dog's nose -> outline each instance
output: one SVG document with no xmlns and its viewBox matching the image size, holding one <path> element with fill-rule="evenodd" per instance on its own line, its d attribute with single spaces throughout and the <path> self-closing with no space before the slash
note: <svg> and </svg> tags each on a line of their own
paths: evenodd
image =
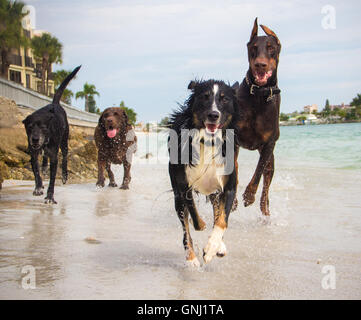
<svg viewBox="0 0 361 320">
<path fill-rule="evenodd" d="M 255 67 L 259 69 L 263 69 L 267 68 L 268 64 L 267 65 L 267 60 L 261 57 L 258 57 L 255 61 Z"/>
<path fill-rule="evenodd" d="M 267 66 L 267 64 L 263 62 L 259 62 L 255 63 L 255 65 L 256 68 L 265 69 Z"/>
<path fill-rule="evenodd" d="M 35 137 L 32 137 L 32 143 L 34 144 L 38 144 L 39 142 L 39 138 Z"/>
<path fill-rule="evenodd" d="M 209 113 L 207 117 L 208 117 L 209 120 L 213 122 L 217 121 L 220 115 L 219 112 L 215 111 L 213 111 Z"/>
</svg>

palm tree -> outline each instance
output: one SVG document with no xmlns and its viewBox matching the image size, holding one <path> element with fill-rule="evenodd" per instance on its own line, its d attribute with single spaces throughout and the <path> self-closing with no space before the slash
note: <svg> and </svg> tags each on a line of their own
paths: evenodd
<svg viewBox="0 0 361 320">
<path fill-rule="evenodd" d="M 56 90 L 59 86 L 72 71 L 73 70 L 66 70 L 62 69 L 55 72 L 54 73 L 54 84 Z M 74 95 L 74 94 L 71 90 L 66 88 L 63 93 L 61 99 L 61 100 L 70 105 L 71 103 L 71 99 Z M 75 76 L 73 79 L 74 79 L 77 77 Z"/>
<path fill-rule="evenodd" d="M 130 124 L 135 125 L 137 116 L 137 113 L 131 108 L 126 107 L 124 101 L 121 101 L 120 106 L 126 113 Z"/>
<path fill-rule="evenodd" d="M 22 23 L 21 21 L 29 12 L 23 13 L 24 3 L 19 1 L 0 0 L 0 50 L 1 58 L 0 62 L 1 64 L 0 75 L 7 79 L 8 77 L 8 72 L 10 64 L 9 58 L 10 50 L 13 48 L 20 48 L 20 46 L 27 46 L 27 39 L 24 35 L 22 28 Z"/>
<path fill-rule="evenodd" d="M 48 94 L 48 85 L 49 75 L 51 72 L 51 67 L 52 63 L 62 63 L 62 45 L 57 38 L 52 36 L 48 33 L 44 33 L 40 36 L 36 36 L 31 39 L 31 45 L 33 49 L 34 56 L 42 61 L 41 68 L 41 79 L 42 83 L 41 90 L 43 94 Z M 46 88 L 44 87 L 46 82 Z"/>
<path fill-rule="evenodd" d="M 76 99 L 80 98 L 84 98 L 85 100 L 85 111 L 89 112 L 89 97 L 94 98 L 94 95 L 100 95 L 96 90 L 96 89 L 95 85 L 91 84 L 89 84 L 86 82 L 83 87 L 83 91 L 80 91 L 76 93 Z"/>
</svg>

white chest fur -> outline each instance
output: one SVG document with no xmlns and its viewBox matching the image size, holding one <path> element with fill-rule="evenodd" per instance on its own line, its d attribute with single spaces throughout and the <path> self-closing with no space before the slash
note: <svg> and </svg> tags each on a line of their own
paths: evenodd
<svg viewBox="0 0 361 320">
<path fill-rule="evenodd" d="M 186 165 L 186 174 L 188 182 L 189 187 L 205 195 L 209 195 L 218 191 L 222 191 L 224 187 L 225 183 L 225 177 L 222 173 L 224 172 L 224 163 L 222 159 L 221 145 L 216 146 L 211 144 L 209 139 L 208 141 L 203 143 L 199 143 L 199 158 L 197 164 L 192 166 Z M 200 141 L 203 136 L 204 139 L 204 131 L 201 130 L 198 141 Z"/>
</svg>

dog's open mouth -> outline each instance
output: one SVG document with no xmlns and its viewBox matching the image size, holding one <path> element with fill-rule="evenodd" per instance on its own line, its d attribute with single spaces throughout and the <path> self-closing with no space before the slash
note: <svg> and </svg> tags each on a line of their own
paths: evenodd
<svg viewBox="0 0 361 320">
<path fill-rule="evenodd" d="M 206 131 L 206 132 L 210 134 L 214 134 L 216 133 L 218 129 L 222 128 L 222 125 L 220 124 L 205 123 Z"/>
<path fill-rule="evenodd" d="M 110 138 L 114 138 L 116 135 L 118 131 L 118 129 L 110 128 L 107 130 L 107 136 Z"/>
<path fill-rule="evenodd" d="M 256 84 L 260 86 L 266 85 L 266 84 L 268 80 L 272 75 L 272 70 L 271 70 L 267 72 L 261 71 L 255 71 L 254 74 Z"/>
<path fill-rule="evenodd" d="M 34 150 L 36 150 L 40 149 L 41 145 L 39 144 L 33 144 L 31 145 Z"/>
</svg>

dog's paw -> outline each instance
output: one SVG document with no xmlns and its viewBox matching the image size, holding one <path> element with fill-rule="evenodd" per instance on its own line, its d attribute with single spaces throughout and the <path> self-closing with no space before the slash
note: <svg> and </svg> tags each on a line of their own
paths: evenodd
<svg viewBox="0 0 361 320">
<path fill-rule="evenodd" d="M 129 186 L 125 184 L 122 184 L 120 188 L 120 189 L 127 190 L 129 189 Z"/>
<path fill-rule="evenodd" d="M 213 231 L 210 237 L 206 246 L 203 250 L 203 258 L 205 263 L 209 263 L 213 258 L 214 256 L 218 255 L 219 257 L 223 257 L 226 253 L 226 247 L 222 239 L 224 231 L 224 230 L 216 226 L 213 230 Z"/>
<path fill-rule="evenodd" d="M 99 181 L 96 183 L 96 187 L 101 188 L 103 188 L 105 186 L 104 181 Z"/>
<path fill-rule="evenodd" d="M 216 255 L 218 256 L 216 257 L 224 257 L 227 253 L 227 249 L 225 244 L 222 240 L 221 243 Z"/>
<path fill-rule="evenodd" d="M 68 178 L 68 174 L 64 175 L 62 177 L 62 183 L 65 184 L 66 184 Z"/>
<path fill-rule="evenodd" d="M 57 204 L 57 203 L 53 197 L 51 196 L 47 196 L 45 199 L 44 203 L 47 204 Z"/>
<path fill-rule="evenodd" d="M 187 258 L 186 262 L 186 266 L 192 268 L 192 269 L 195 268 L 200 268 L 201 265 L 197 257 L 193 257 L 195 258 L 188 260 Z"/>
<path fill-rule="evenodd" d="M 255 199 L 255 193 L 253 192 L 247 187 L 247 188 L 243 195 L 244 206 L 246 207 L 254 203 Z"/>
<path fill-rule="evenodd" d="M 113 183 L 109 183 L 108 186 L 111 187 L 117 187 L 118 186 L 114 181 Z"/>
<path fill-rule="evenodd" d="M 43 187 L 39 187 L 41 188 L 35 188 L 34 192 L 33 190 L 33 195 L 36 196 L 44 195 L 43 194 Z"/>
</svg>

